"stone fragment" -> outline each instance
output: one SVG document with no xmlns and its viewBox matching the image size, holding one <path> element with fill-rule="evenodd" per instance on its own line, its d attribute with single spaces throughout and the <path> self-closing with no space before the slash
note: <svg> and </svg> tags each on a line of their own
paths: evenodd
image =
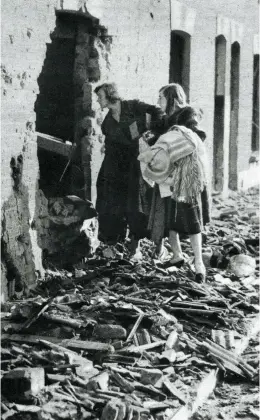
<svg viewBox="0 0 260 420">
<path fill-rule="evenodd" d="M 126 336 L 126 331 L 123 327 L 119 325 L 107 324 L 103 324 L 101 325 L 96 325 L 94 329 L 93 333 L 96 337 L 106 339 L 116 339 L 125 338 Z"/>
<path fill-rule="evenodd" d="M 95 391 L 99 389 L 103 391 L 106 391 L 108 388 L 109 374 L 105 371 L 96 376 L 92 377 L 90 381 L 88 382 L 87 387 L 88 390 L 92 390 Z"/>
<path fill-rule="evenodd" d="M 259 225 L 259 220 L 260 222 L 259 215 L 253 215 L 255 216 L 251 216 L 250 219 L 251 223 L 257 225 Z"/>
<path fill-rule="evenodd" d="M 166 342 L 165 347 L 166 351 L 167 350 L 175 348 L 176 345 L 178 341 L 178 335 L 177 331 L 173 330 L 169 335 Z"/>
<path fill-rule="evenodd" d="M 166 420 L 166 416 L 165 416 L 164 412 L 158 412 L 160 413 L 156 413 L 155 416 L 155 420 Z"/>
<path fill-rule="evenodd" d="M 102 414 L 101 420 L 117 420 L 119 410 L 114 401 L 109 401 L 104 408 Z"/>
<path fill-rule="evenodd" d="M 174 362 L 176 359 L 176 354 L 175 350 L 171 349 L 170 350 L 166 350 L 162 353 L 162 357 L 167 359 L 170 363 Z"/>
<path fill-rule="evenodd" d="M 9 372 L 3 377 L 1 382 L 2 390 L 3 394 L 8 395 L 10 394 L 10 390 L 12 390 L 12 394 L 17 396 L 21 396 L 25 397 L 31 394 L 37 394 L 45 385 L 44 368 L 18 368 Z"/>
<path fill-rule="evenodd" d="M 240 255 L 235 255 L 230 258 L 229 268 L 232 273 L 238 277 L 246 277 L 251 275 L 254 274 L 256 267 L 256 263 L 255 259 L 250 256 L 242 254 L 238 254 Z"/>
<path fill-rule="evenodd" d="M 141 373 L 141 375 L 140 382 L 141 382 L 146 385 L 152 385 L 156 384 L 159 379 L 163 376 L 163 373 L 158 369 L 143 369 Z"/>
<path fill-rule="evenodd" d="M 119 401 L 116 403 L 118 407 L 118 413 L 117 420 L 124 420 L 124 419 L 126 415 L 126 408 L 125 404 Z"/>
<path fill-rule="evenodd" d="M 220 220 L 224 220 L 228 218 L 235 216 L 233 215 L 238 215 L 238 213 L 237 209 L 233 208 L 234 209 L 229 208 L 231 209 L 223 210 L 220 215 L 220 217 L 219 215 Z"/>
<path fill-rule="evenodd" d="M 67 403 L 63 401 L 54 401 L 52 400 L 42 406 L 42 410 L 38 413 L 38 419 L 41 420 L 51 420 L 68 419 L 72 419 L 77 418 L 77 407 L 71 403 Z"/>
</svg>

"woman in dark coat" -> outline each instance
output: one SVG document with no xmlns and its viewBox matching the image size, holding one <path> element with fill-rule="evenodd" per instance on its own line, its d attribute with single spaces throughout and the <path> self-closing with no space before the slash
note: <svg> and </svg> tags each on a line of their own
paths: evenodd
<svg viewBox="0 0 260 420">
<path fill-rule="evenodd" d="M 168 237 L 175 257 L 165 265 L 171 266 L 174 265 L 180 266 L 184 261 L 180 242 L 179 238 L 179 234 L 189 234 L 190 240 L 195 258 L 196 281 L 203 281 L 205 277 L 205 268 L 202 259 L 202 255 L 201 232 L 204 225 L 210 221 L 209 208 L 209 204 L 206 185 L 203 189 L 200 194 L 196 195 L 190 203 L 183 199 L 174 199 L 173 196 L 162 197 L 159 188 L 158 184 L 155 184 L 149 221 L 149 228 L 151 232 L 151 239 L 156 243 L 158 254 L 162 254 L 163 248 L 163 238 Z M 164 133 L 171 131 L 172 127 L 177 126 L 185 127 L 191 130 L 198 135 L 200 143 L 205 140 L 206 136 L 205 132 L 199 128 L 199 123 L 200 115 L 195 109 L 187 104 L 186 100 L 186 96 L 181 86 L 173 83 L 163 87 L 160 91 L 158 103 L 166 114 L 164 128 Z M 180 140 L 176 150 L 172 149 L 175 155 L 182 151 L 183 145 Z M 175 181 L 175 188 L 178 189 L 181 184 L 185 180 L 179 179 L 177 187 Z M 180 165 L 181 159 L 174 164 Z M 202 185 L 207 184 L 205 178 Z M 160 141 L 160 137 L 159 139 L 154 148 Z M 201 149 L 203 152 L 203 145 Z M 155 157 L 157 152 L 155 150 Z M 179 173 L 182 173 L 180 169 Z"/>
<path fill-rule="evenodd" d="M 134 251 L 137 247 L 139 240 L 147 235 L 147 224 L 152 190 L 146 182 L 142 179 L 140 171 L 140 163 L 137 159 L 139 152 L 139 138 L 147 129 L 147 122 L 151 121 L 151 128 L 162 118 L 163 112 L 159 107 L 150 105 L 136 100 L 123 100 L 119 97 L 116 86 L 112 84 L 103 84 L 94 89 L 98 97 L 98 101 L 102 109 L 108 108 L 109 110 L 102 124 L 102 131 L 105 136 L 105 156 L 97 179 L 97 201 L 96 206 L 99 216 L 100 238 L 108 242 L 113 243 L 125 239 L 126 231 L 128 225 Z"/>
</svg>

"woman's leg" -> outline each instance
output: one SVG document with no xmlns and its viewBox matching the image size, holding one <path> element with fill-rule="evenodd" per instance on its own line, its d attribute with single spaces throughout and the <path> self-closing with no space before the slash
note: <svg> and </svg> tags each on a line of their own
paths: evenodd
<svg viewBox="0 0 260 420">
<path fill-rule="evenodd" d="M 169 242 L 171 246 L 174 256 L 171 262 L 176 262 L 182 260 L 183 260 L 183 256 L 180 242 L 179 238 L 179 234 L 176 231 L 170 230 L 169 235 Z"/>
<path fill-rule="evenodd" d="M 162 238 L 159 242 L 158 240 L 158 243 L 155 243 L 156 248 L 155 251 L 156 254 L 159 258 L 160 256 L 161 255 L 163 251 L 164 241 Z"/>
<path fill-rule="evenodd" d="M 202 280 L 204 280 L 206 272 L 202 257 L 202 237 L 201 233 L 196 233 L 198 234 L 193 234 L 189 235 L 190 240 L 195 259 L 195 265 L 196 275 L 201 274 Z"/>
</svg>

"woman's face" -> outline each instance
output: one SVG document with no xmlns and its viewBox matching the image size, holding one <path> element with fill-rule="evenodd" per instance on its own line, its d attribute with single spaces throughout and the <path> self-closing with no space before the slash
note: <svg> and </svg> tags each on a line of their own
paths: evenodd
<svg viewBox="0 0 260 420">
<path fill-rule="evenodd" d="M 99 103 L 102 110 L 107 107 L 108 107 L 109 103 L 109 102 L 106 97 L 105 91 L 102 89 L 100 89 L 97 93 L 97 98 L 98 96 L 97 102 Z"/>
<path fill-rule="evenodd" d="M 167 105 L 167 101 L 163 93 L 164 92 L 159 92 L 158 104 L 164 113 L 165 112 L 166 112 Z"/>
</svg>

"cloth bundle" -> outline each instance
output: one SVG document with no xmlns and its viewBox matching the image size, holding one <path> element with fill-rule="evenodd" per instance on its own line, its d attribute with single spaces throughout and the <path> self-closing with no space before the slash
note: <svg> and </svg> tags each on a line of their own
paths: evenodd
<svg viewBox="0 0 260 420">
<path fill-rule="evenodd" d="M 154 146 L 150 147 L 148 145 L 141 150 L 138 159 L 141 163 L 141 170 L 145 178 L 159 184 L 161 195 L 163 197 L 170 196 L 177 201 L 182 202 L 191 203 L 195 201 L 204 188 L 207 182 L 206 160 L 205 149 L 202 141 L 198 135 L 191 130 L 183 126 L 177 126 L 175 125 L 166 133 L 159 138 Z"/>
</svg>

